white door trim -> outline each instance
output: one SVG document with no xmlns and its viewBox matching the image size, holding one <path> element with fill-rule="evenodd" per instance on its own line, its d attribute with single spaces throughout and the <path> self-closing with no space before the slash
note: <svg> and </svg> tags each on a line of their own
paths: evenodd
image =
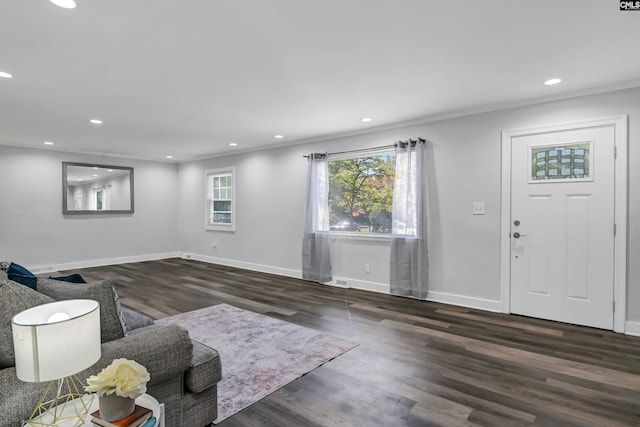
<svg viewBox="0 0 640 427">
<path fill-rule="evenodd" d="M 614 277 L 614 299 L 615 303 L 614 324 L 614 332 L 625 332 L 626 310 L 627 272 L 627 157 L 627 115 L 622 115 L 534 128 L 507 130 L 502 131 L 501 215 L 500 284 L 501 304 L 503 312 L 510 313 L 510 288 L 511 240 L 510 236 L 511 226 L 511 146 L 512 138 L 549 132 L 607 126 L 614 126 L 616 152 L 615 167 L 615 219 L 616 227 Z"/>
</svg>

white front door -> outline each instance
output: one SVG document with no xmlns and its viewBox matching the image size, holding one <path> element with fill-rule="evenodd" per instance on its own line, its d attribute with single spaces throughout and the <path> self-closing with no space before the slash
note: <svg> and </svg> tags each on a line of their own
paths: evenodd
<svg viewBox="0 0 640 427">
<path fill-rule="evenodd" d="M 614 299 L 615 239 L 614 234 L 615 210 L 615 126 L 595 127 L 554 131 L 514 136 L 511 140 L 511 241 L 510 255 L 511 313 L 613 330 L 614 314 Z"/>
</svg>

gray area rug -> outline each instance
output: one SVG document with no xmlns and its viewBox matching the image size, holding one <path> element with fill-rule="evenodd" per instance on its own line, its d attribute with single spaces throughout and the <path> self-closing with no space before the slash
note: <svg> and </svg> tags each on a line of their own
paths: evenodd
<svg viewBox="0 0 640 427">
<path fill-rule="evenodd" d="M 296 379 L 356 346 L 355 343 L 307 328 L 225 304 L 221 304 L 161 319 L 155 322 L 163 324 L 177 324 L 188 330 L 191 337 L 217 350 L 220 354 L 222 366 L 222 379 L 218 386 L 218 418 L 212 422 L 218 423 L 261 399 Z"/>
</svg>

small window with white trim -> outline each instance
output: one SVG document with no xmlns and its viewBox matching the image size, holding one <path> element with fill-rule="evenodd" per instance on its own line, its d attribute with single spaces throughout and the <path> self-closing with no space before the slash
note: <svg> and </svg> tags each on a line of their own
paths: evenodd
<svg viewBox="0 0 640 427">
<path fill-rule="evenodd" d="M 206 214 L 205 227 L 207 230 L 228 231 L 235 231 L 235 167 L 206 170 L 207 191 L 206 198 Z"/>
</svg>

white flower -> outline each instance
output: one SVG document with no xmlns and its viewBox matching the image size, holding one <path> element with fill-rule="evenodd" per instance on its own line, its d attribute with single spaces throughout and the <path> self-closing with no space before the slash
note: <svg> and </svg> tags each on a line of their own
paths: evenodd
<svg viewBox="0 0 640 427">
<path fill-rule="evenodd" d="M 135 399 L 146 392 L 146 383 L 150 380 L 150 376 L 145 367 L 134 361 L 122 358 L 120 359 L 115 359 L 110 365 L 105 368 L 97 375 L 92 376 L 87 379 L 88 385 L 84 387 L 86 392 L 96 392 L 99 396 L 110 395 L 114 393 L 119 396 Z"/>
</svg>

